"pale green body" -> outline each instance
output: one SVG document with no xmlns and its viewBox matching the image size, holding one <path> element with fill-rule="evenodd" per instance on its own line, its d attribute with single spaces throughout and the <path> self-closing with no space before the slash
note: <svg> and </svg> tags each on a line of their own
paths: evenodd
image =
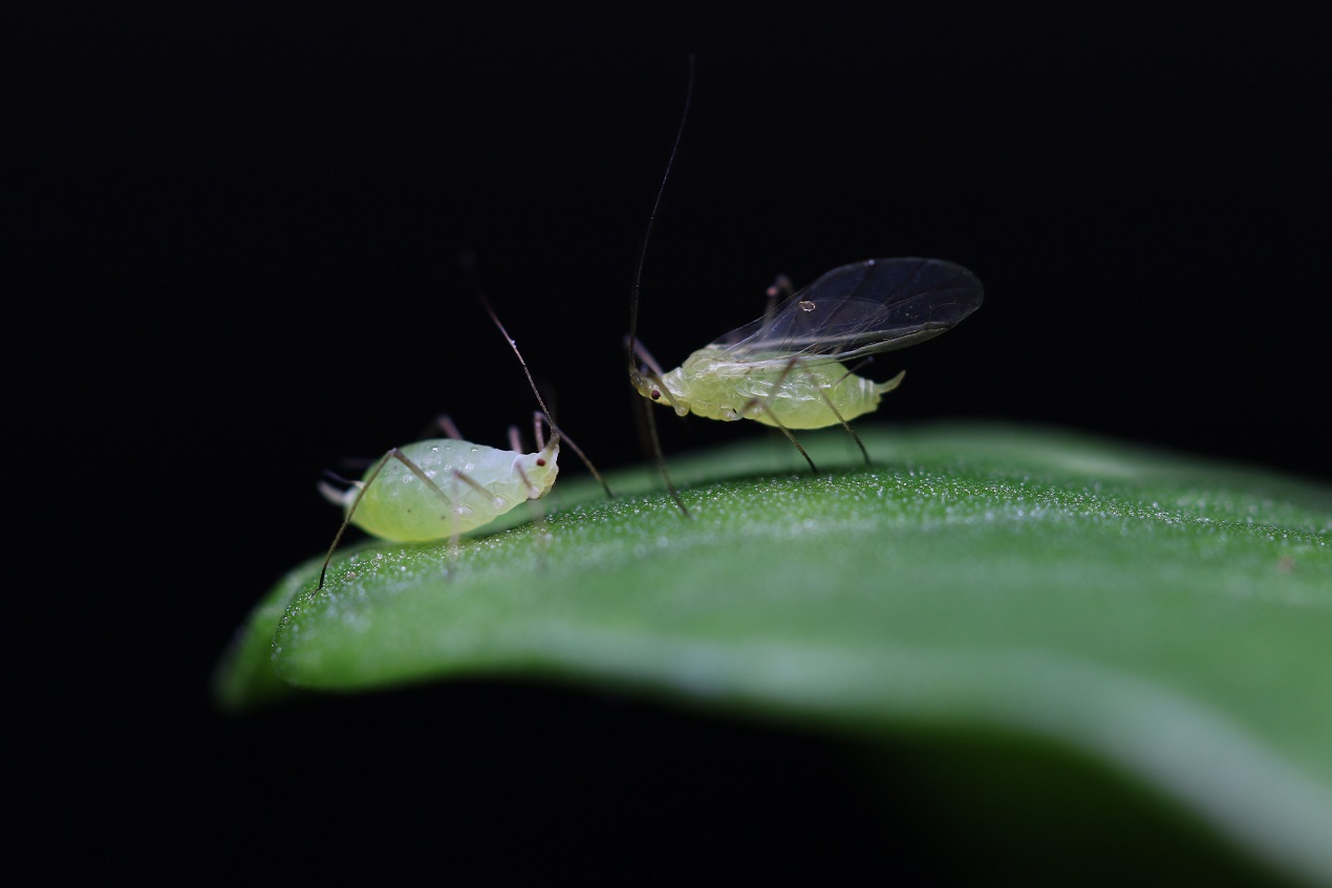
<svg viewBox="0 0 1332 888">
<path fill-rule="evenodd" d="M 903 373 L 883 384 L 852 374 L 841 363 L 768 360 L 729 361 L 721 349 L 706 346 L 690 355 L 681 366 L 661 377 L 661 387 L 665 389 L 660 398 L 652 398 L 650 383 L 639 389 L 645 396 L 674 406 L 679 415 L 693 414 L 723 421 L 746 419 L 789 429 L 819 429 L 875 411 L 883 394 L 897 387 Z"/>
<path fill-rule="evenodd" d="M 549 492 L 558 472 L 558 438 L 553 438 L 540 453 L 524 454 L 453 439 L 435 439 L 417 442 L 397 449 L 435 483 L 433 487 L 421 480 L 405 463 L 389 454 L 366 474 L 362 481 L 342 492 L 322 488 L 327 498 L 351 511 L 350 521 L 370 534 L 393 541 L 408 542 L 444 539 L 483 526 L 528 499 L 537 499 Z"/>
</svg>

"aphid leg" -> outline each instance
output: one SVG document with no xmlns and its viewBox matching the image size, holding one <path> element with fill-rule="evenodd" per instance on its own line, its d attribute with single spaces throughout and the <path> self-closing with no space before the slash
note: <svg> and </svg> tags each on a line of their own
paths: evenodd
<svg viewBox="0 0 1332 888">
<path fill-rule="evenodd" d="M 452 531 L 450 537 L 450 563 L 446 571 L 450 579 L 454 574 L 460 547 L 459 509 L 456 482 L 461 479 L 480 491 L 486 496 L 491 495 L 472 479 L 456 469 L 453 473 L 453 496 L 447 493 L 413 461 L 394 448 L 388 455 L 398 460 L 447 505 L 451 517 Z"/>
<path fill-rule="evenodd" d="M 549 426 L 552 434 L 568 446 L 581 460 L 602 487 L 608 498 L 613 498 L 614 495 L 608 484 L 576 442 L 548 416 L 539 411 L 536 415 L 536 421 L 538 425 L 544 420 Z M 543 450 L 546 445 L 538 432 L 537 437 L 537 451 Z"/>
<path fill-rule="evenodd" d="M 871 459 L 866 448 L 856 432 L 838 410 L 823 388 L 816 385 L 817 392 L 843 428 L 853 440 L 861 452 L 867 467 L 872 465 Z"/>
<path fill-rule="evenodd" d="M 534 439 L 536 446 L 538 452 L 545 449 L 545 442 L 543 426 L 542 422 L 544 418 L 544 414 L 539 411 L 534 412 L 533 422 L 534 430 Z"/>
<path fill-rule="evenodd" d="M 546 530 L 545 511 L 541 504 L 540 488 L 531 481 L 522 467 L 517 465 L 517 471 L 528 493 L 528 500 L 529 506 L 535 514 L 533 524 L 537 528 L 538 540 L 537 544 L 539 555 L 538 565 L 539 569 L 545 569 L 547 551 L 550 540 Z M 538 431 L 538 450 L 545 449 L 539 440 L 541 436 Z"/>
<path fill-rule="evenodd" d="M 543 425 L 546 416 L 538 410 L 534 415 L 534 439 L 537 453 L 544 451 L 546 447 L 545 431 Z M 541 489 L 529 479 L 524 469 L 519 464 L 516 468 L 524 484 L 529 500 L 536 500 L 541 497 Z M 517 452 L 522 452 L 522 445 L 516 426 L 510 427 L 511 441 L 514 445 L 513 449 Z M 544 460 L 539 460 L 537 465 L 544 465 Z"/>
<path fill-rule="evenodd" d="M 541 554 L 539 566 L 544 569 L 545 565 L 545 555 L 549 542 L 549 536 L 545 529 L 545 511 L 541 504 L 541 488 L 532 482 L 521 465 L 516 465 L 516 469 L 527 493 L 529 507 L 534 513 L 534 523 L 538 529 L 538 547 Z M 545 429 L 546 418 L 543 412 L 535 411 L 533 421 L 536 452 L 543 452 L 546 446 Z M 512 426 L 510 430 L 512 449 L 516 452 L 524 452 L 516 426 Z"/>
<path fill-rule="evenodd" d="M 769 415 L 777 425 L 777 427 L 797 449 L 807 462 L 810 467 L 812 473 L 817 474 L 819 470 L 812 459 L 790 430 L 773 416 L 770 411 Z"/>
<path fill-rule="evenodd" d="M 745 416 L 757 406 L 766 412 L 775 425 L 797 449 L 807 462 L 812 472 L 817 474 L 818 470 L 812 459 L 790 430 L 780 420 L 767 404 L 768 398 L 752 398 L 741 407 L 739 412 L 741 416 Z M 792 369 L 798 362 L 796 358 L 792 358 L 787 363 L 771 388 L 772 392 L 779 390 Z"/>
<path fill-rule="evenodd" d="M 682 415 L 663 380 L 661 367 L 641 343 L 632 338 L 629 342 L 632 351 L 630 362 L 631 381 L 637 386 L 638 380 L 652 383 L 649 398 L 654 401 L 664 398 L 678 415 Z M 655 412 L 647 399 L 641 402 L 646 438 L 669 493 L 685 518 L 692 518 L 669 474 L 655 421 Z M 633 360 L 635 356 L 642 360 L 643 366 L 636 365 Z"/>
<path fill-rule="evenodd" d="M 473 478 L 464 472 L 454 469 L 452 473 L 451 484 L 454 496 L 447 497 L 440 488 L 422 474 L 420 476 L 429 483 L 432 489 L 436 490 L 449 507 L 451 525 L 450 542 L 450 560 L 447 572 L 450 578 L 455 574 L 461 549 L 460 538 L 460 521 L 462 514 L 461 498 L 458 494 L 457 483 L 461 482 L 467 485 L 484 497 L 492 498 L 493 494 Z M 496 506 L 502 505 L 502 501 L 495 497 Z"/>
<path fill-rule="evenodd" d="M 463 440 L 463 436 L 457 426 L 448 414 L 442 413 L 435 417 L 429 432 L 422 436 L 425 438 L 434 437 L 437 432 L 442 434 L 446 437 L 455 440 Z"/>
<path fill-rule="evenodd" d="M 421 467 L 395 447 L 389 450 L 376 464 L 360 485 L 325 559 L 317 589 L 322 589 L 331 558 L 365 492 L 375 480 L 390 459 L 396 459 L 448 506 L 453 521 L 452 546 L 453 552 L 452 557 L 456 559 L 457 541 L 460 535 L 458 524 L 459 514 L 457 504 L 456 487 L 453 496 L 444 491 Z M 461 479 L 489 498 L 490 493 L 465 474 L 454 471 L 455 481 Z"/>
<path fill-rule="evenodd" d="M 456 576 L 461 547 L 460 542 L 461 531 L 460 529 L 461 513 L 456 504 L 458 500 L 457 491 L 457 484 L 460 478 L 465 478 L 464 474 L 455 470 L 451 482 L 454 493 L 453 501 L 449 505 L 450 523 L 449 558 L 445 569 L 447 578 L 451 580 Z"/>
<path fill-rule="evenodd" d="M 437 495 L 446 502 L 450 502 L 450 498 L 415 462 L 403 455 L 399 449 L 395 447 L 386 452 L 376 463 L 363 482 L 359 484 L 357 492 L 338 530 L 322 565 L 317 589 L 322 589 L 325 583 L 327 571 L 334 553 L 366 491 L 375 480 L 390 459 L 396 459 L 405 466 Z"/>
<path fill-rule="evenodd" d="M 498 507 L 504 505 L 503 500 L 494 496 L 490 491 L 466 473 L 459 470 L 453 470 L 452 475 L 456 481 L 461 481 L 483 496 L 489 499 L 493 499 Z M 455 514 L 460 514 L 458 507 L 455 506 L 453 510 Z M 432 487 L 436 490 L 440 489 L 430 481 Z M 443 492 L 439 491 L 442 497 Z"/>
<path fill-rule="evenodd" d="M 872 465 L 872 461 L 862 441 L 846 420 L 837 409 L 822 387 L 817 387 L 820 395 L 838 421 L 855 442 L 863 456 L 867 467 Z M 892 391 L 899 386 L 905 375 L 905 369 L 885 383 L 875 385 L 877 393 L 882 394 Z M 839 383 L 846 378 L 853 375 L 861 368 L 872 361 L 872 356 L 851 367 L 834 385 Z"/>
<path fill-rule="evenodd" d="M 449 562 L 446 568 L 446 574 L 451 580 L 456 574 L 461 548 L 461 534 L 460 525 L 462 510 L 457 486 L 460 481 L 468 485 L 485 497 L 490 498 L 490 492 L 464 472 L 453 469 L 451 483 L 454 495 L 450 498 L 443 497 L 449 508 L 451 530 L 449 550 Z"/>
<path fill-rule="evenodd" d="M 686 519 L 692 518 L 670 476 L 656 426 L 654 407 L 645 399 L 642 403 L 642 411 L 646 421 L 655 459 L 670 496 Z"/>
<path fill-rule="evenodd" d="M 360 484 L 351 505 L 348 509 L 327 553 L 322 566 L 316 590 L 322 590 L 325 583 L 326 575 L 333 555 L 350 523 L 351 519 L 367 488 L 374 481 L 389 459 L 398 451 L 394 448 L 382 456 L 376 463 L 364 482 Z M 325 490 L 325 497 L 330 496 Z"/>
</svg>

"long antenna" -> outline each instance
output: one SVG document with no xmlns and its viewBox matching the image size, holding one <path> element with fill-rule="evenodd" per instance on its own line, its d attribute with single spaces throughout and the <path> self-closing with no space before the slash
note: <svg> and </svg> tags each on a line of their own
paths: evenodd
<svg viewBox="0 0 1332 888">
<path fill-rule="evenodd" d="M 668 179 L 679 148 L 692 101 L 695 79 L 695 57 L 691 53 L 688 58 L 689 72 L 686 98 L 679 125 L 662 179 L 652 207 L 641 243 L 632 292 L 628 344 L 628 357 L 631 373 L 636 374 L 636 336 L 639 296 L 641 288 L 641 279 L 648 244 Z"/>
<path fill-rule="evenodd" d="M 627 340 L 627 359 L 631 383 L 635 383 L 642 377 L 636 362 L 639 349 L 636 336 L 642 273 L 648 244 L 665 189 L 679 148 L 692 101 L 695 81 L 695 56 L 691 53 L 688 58 L 688 81 L 686 97 L 679 125 L 662 179 L 647 222 L 641 244 L 631 297 L 629 332 Z M 651 403 L 643 402 L 657 463 L 670 495 L 685 517 L 690 515 L 670 477 L 655 425 Z"/>
<path fill-rule="evenodd" d="M 478 291 L 478 296 L 484 308 L 515 354 L 520 364 L 545 418 L 556 435 L 564 440 L 584 463 L 603 488 L 608 497 L 615 497 L 607 483 L 583 451 L 556 423 L 541 394 L 526 363 L 517 347 L 516 343 L 497 316 L 483 292 Z"/>
</svg>

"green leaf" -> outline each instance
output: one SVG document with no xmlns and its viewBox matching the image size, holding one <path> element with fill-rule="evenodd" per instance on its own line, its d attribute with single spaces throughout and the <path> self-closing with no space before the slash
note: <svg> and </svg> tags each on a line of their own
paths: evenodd
<svg viewBox="0 0 1332 888">
<path fill-rule="evenodd" d="M 608 502 L 578 478 L 556 485 L 563 501 L 542 520 L 463 542 L 410 546 L 374 543 L 338 554 L 324 590 L 313 589 L 321 558 L 297 567 L 257 608 L 218 672 L 217 699 L 230 709 L 273 700 L 294 688 L 348 691 L 484 673 L 613 685 L 753 716 L 780 718 L 863 740 L 925 730 L 947 737 L 1009 737 L 1025 750 L 1058 750 L 1102 766 L 1180 808 L 1255 859 L 1304 882 L 1332 882 L 1332 490 L 1268 472 L 1192 459 L 1049 430 L 973 425 L 860 431 L 876 463 L 867 470 L 842 433 L 801 436 L 823 471 L 812 476 L 786 447 L 752 443 L 670 463 L 693 517 L 685 521 L 646 468 L 610 478 L 620 497 Z"/>
</svg>

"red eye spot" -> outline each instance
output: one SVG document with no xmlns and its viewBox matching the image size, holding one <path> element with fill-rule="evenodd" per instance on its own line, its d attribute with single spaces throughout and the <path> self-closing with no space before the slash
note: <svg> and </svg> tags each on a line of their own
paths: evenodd
<svg viewBox="0 0 1332 888">
<path fill-rule="evenodd" d="M 536 461 L 536 465 L 540 467 L 546 465 L 546 460 L 543 458 L 538 458 Z"/>
<path fill-rule="evenodd" d="M 658 389 L 653 389 L 650 394 L 651 399 L 655 401 L 661 399 L 661 393 Z"/>
</svg>

